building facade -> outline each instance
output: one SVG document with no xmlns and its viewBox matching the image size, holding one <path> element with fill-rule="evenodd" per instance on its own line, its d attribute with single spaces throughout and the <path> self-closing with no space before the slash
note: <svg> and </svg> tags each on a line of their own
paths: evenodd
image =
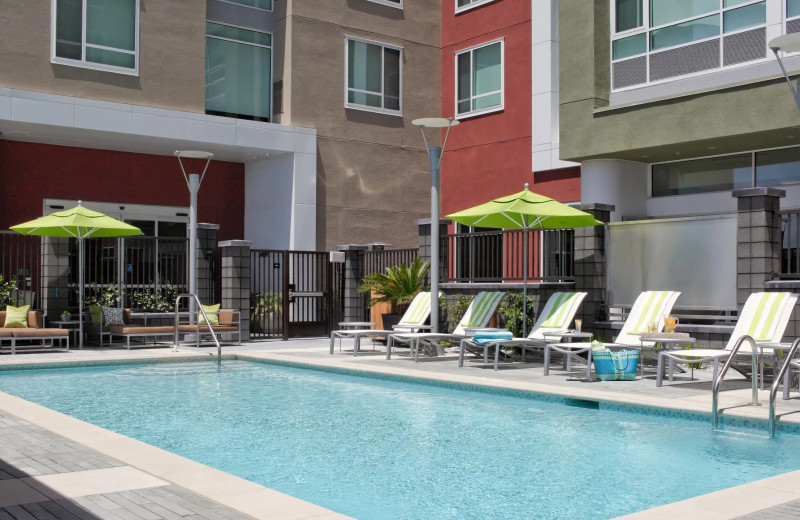
<svg viewBox="0 0 800 520">
<path fill-rule="evenodd" d="M 248 239 L 261 248 L 312 250 L 331 248 L 338 243 L 374 241 L 386 237 L 386 225 L 408 222 L 409 237 L 398 236 L 398 245 L 414 244 L 413 220 L 425 213 L 426 157 L 421 139 L 407 120 L 439 112 L 439 14 L 437 2 L 323 2 L 308 0 L 159 0 L 126 0 L 107 5 L 89 0 L 12 1 L 0 4 L 0 18 L 14 27 L 0 34 L 0 133 L 0 226 L 6 227 L 79 200 L 127 220 L 152 223 L 156 234 L 159 222 L 187 224 L 188 192 L 174 150 L 203 150 L 216 154 L 199 194 L 198 219 L 220 225 L 218 239 Z"/>
</svg>

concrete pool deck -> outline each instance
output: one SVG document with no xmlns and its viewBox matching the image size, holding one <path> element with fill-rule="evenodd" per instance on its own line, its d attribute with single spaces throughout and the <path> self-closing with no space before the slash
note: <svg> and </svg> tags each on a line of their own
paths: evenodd
<svg viewBox="0 0 800 520">
<path fill-rule="evenodd" d="M 102 478 L 81 488 L 75 504 L 95 507 L 85 518 L 204 518 L 337 519 L 346 517 L 175 455 L 6 394 L 0 393 L 0 422 L 18 423 L 64 439 L 68 443 L 94 451 L 111 466 L 87 469 L 73 468 L 79 480 L 92 480 L 86 471 L 129 468 L 115 477 L 129 487 L 112 493 L 132 493 L 141 501 L 147 501 L 149 492 L 164 502 L 163 492 L 176 493 L 186 506 L 194 500 L 205 512 L 174 516 L 142 515 L 141 506 L 122 495 L 103 498 Z M 541 360 L 532 357 L 529 363 L 506 363 L 496 372 L 475 358 L 470 358 L 463 368 L 458 368 L 455 354 L 434 358 L 423 358 L 416 364 L 403 355 L 387 361 L 380 345 L 374 352 L 368 346 L 355 358 L 347 343 L 332 356 L 328 352 L 328 339 L 304 339 L 289 341 L 254 342 L 238 347 L 224 347 L 224 353 L 245 359 L 253 358 L 399 376 L 418 377 L 452 383 L 461 383 L 552 394 L 570 398 L 622 403 L 708 414 L 711 406 L 709 371 L 696 371 L 694 380 L 689 382 L 689 373 L 676 376 L 676 382 L 656 389 L 653 373 L 635 382 L 593 382 L 569 381 L 566 373 L 551 368 L 551 376 L 543 376 Z M 690 518 L 767 520 L 800 517 L 800 470 L 630 515 L 624 518 L 641 520 L 683 517 Z M 151 349 L 111 349 L 17 354 L 0 356 L 0 368 L 43 366 L 62 363 L 133 362 L 146 359 L 169 360 L 208 359 L 214 348 L 174 352 L 169 348 Z M 750 384 L 736 374 L 729 374 L 719 400 L 726 414 L 746 419 L 766 420 L 769 406 L 743 406 L 750 401 Z M 793 400 L 778 402 L 777 410 L 782 422 L 800 424 L 800 400 L 795 392 Z M 0 466 L 0 519 L 17 517 L 3 515 L 2 466 Z M 143 482 L 154 484 L 137 495 L 136 486 Z M 30 464 L 21 480 L 42 477 L 31 474 Z M 138 508 L 138 514 L 124 509 L 129 502 Z M 768 391 L 760 391 L 760 401 L 767 402 Z M 575 365 L 574 376 L 586 372 Z M 100 504 L 110 505 L 108 517 Z M 61 494 L 63 500 L 73 500 Z"/>
</svg>

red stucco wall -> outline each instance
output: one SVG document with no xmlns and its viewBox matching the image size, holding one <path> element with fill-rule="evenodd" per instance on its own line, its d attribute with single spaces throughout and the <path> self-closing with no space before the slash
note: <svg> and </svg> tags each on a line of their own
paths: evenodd
<svg viewBox="0 0 800 520">
<path fill-rule="evenodd" d="M 12 225 L 41 216 L 44 198 L 53 198 L 136 204 L 164 205 L 189 207 L 189 193 L 176 158 L 172 157 L 2 140 L 0 144 L 0 228 L 5 229 Z M 198 221 L 219 224 L 218 240 L 242 239 L 244 231 L 244 164 L 214 161 L 210 166 L 198 196 Z M 189 171 L 201 171 L 202 163 Z"/>
</svg>

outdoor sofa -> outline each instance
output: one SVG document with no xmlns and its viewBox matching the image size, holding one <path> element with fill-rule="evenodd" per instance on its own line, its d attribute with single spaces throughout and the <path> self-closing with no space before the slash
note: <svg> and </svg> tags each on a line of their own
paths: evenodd
<svg viewBox="0 0 800 520">
<path fill-rule="evenodd" d="M 174 323 L 169 325 L 141 325 L 132 323 L 131 309 L 123 309 L 123 325 L 100 326 L 101 347 L 104 331 L 108 334 L 110 343 L 116 338 L 123 338 L 127 349 L 131 349 L 131 338 L 144 339 L 152 338 L 154 342 L 160 337 L 169 337 L 174 339 L 175 333 Z M 212 333 L 218 336 L 224 334 L 236 337 L 237 344 L 241 344 L 241 322 L 239 310 L 231 309 L 219 309 L 219 324 L 211 324 L 211 328 L 207 325 L 198 323 L 192 324 L 187 321 L 184 323 L 178 322 L 178 332 L 179 336 L 195 335 L 195 342 L 198 347 L 203 336 L 210 337 Z M 182 313 L 179 319 L 188 317 L 187 313 Z M 165 313 L 165 317 L 169 316 L 174 319 L 174 315 Z"/>
<path fill-rule="evenodd" d="M 5 349 L 10 347 L 11 354 L 15 354 L 18 348 L 31 349 L 56 348 L 56 341 L 59 348 L 69 351 L 69 330 L 57 328 L 45 328 L 43 312 L 39 310 L 28 310 L 28 327 L 22 328 L 0 328 L 0 348 Z M 6 311 L 2 310 L 0 314 L 0 324 L 5 325 Z"/>
</svg>

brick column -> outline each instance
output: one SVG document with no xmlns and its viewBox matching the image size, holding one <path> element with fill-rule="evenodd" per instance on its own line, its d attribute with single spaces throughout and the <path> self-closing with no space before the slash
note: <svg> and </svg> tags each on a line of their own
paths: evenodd
<svg viewBox="0 0 800 520">
<path fill-rule="evenodd" d="M 220 226 L 216 224 L 200 223 L 197 226 L 197 275 L 196 288 L 199 299 L 206 304 L 215 304 L 213 271 L 212 264 L 217 245 L 217 233 Z"/>
<path fill-rule="evenodd" d="M 68 285 L 69 275 L 69 238 L 42 237 L 42 280 L 41 295 L 37 295 L 36 300 L 37 306 L 43 309 L 49 321 L 59 319 L 60 312 L 68 308 L 70 289 Z"/>
<path fill-rule="evenodd" d="M 740 310 L 751 293 L 765 290 L 765 283 L 773 279 L 773 273 L 779 273 L 781 269 L 781 232 L 780 199 L 785 196 L 785 191 L 773 188 L 750 188 L 732 191 L 732 196 L 738 198 L 737 255 L 737 303 Z"/>
<path fill-rule="evenodd" d="M 606 226 L 599 226 L 576 228 L 574 232 L 574 266 L 575 290 L 587 292 L 588 294 L 575 317 L 583 319 L 583 328 L 589 331 L 594 331 L 594 323 L 600 315 L 606 313 L 606 261 L 605 240 Z M 581 210 L 593 215 L 596 220 L 605 223 L 609 223 L 611 214 L 616 208 L 612 205 L 591 203 L 578 206 Z"/>
<path fill-rule="evenodd" d="M 431 261 L 431 256 L 430 249 L 431 243 L 431 218 L 426 219 L 417 219 L 414 223 L 418 226 L 419 234 L 419 248 L 418 257 L 423 261 Z M 440 282 L 445 279 L 447 275 L 448 257 L 449 259 L 448 248 L 440 246 L 440 264 L 439 262 Z M 439 219 L 439 236 L 442 237 L 448 232 L 448 226 L 453 222 L 448 219 Z"/>
<path fill-rule="evenodd" d="M 363 265 L 363 252 L 369 248 L 365 245 L 350 244 L 337 246 L 337 250 L 344 253 L 345 257 L 345 276 L 343 300 L 344 300 L 343 321 L 365 321 L 366 317 L 365 295 L 357 291 L 358 287 L 363 284 L 363 278 L 364 274 Z M 338 328 L 338 324 L 333 325 Z"/>
<path fill-rule="evenodd" d="M 252 242 L 244 240 L 231 240 L 218 243 L 222 253 L 222 286 L 221 290 L 222 296 L 221 307 L 236 309 L 240 311 L 242 330 L 242 341 L 250 340 L 250 296 L 251 262 L 250 254 Z"/>
</svg>

